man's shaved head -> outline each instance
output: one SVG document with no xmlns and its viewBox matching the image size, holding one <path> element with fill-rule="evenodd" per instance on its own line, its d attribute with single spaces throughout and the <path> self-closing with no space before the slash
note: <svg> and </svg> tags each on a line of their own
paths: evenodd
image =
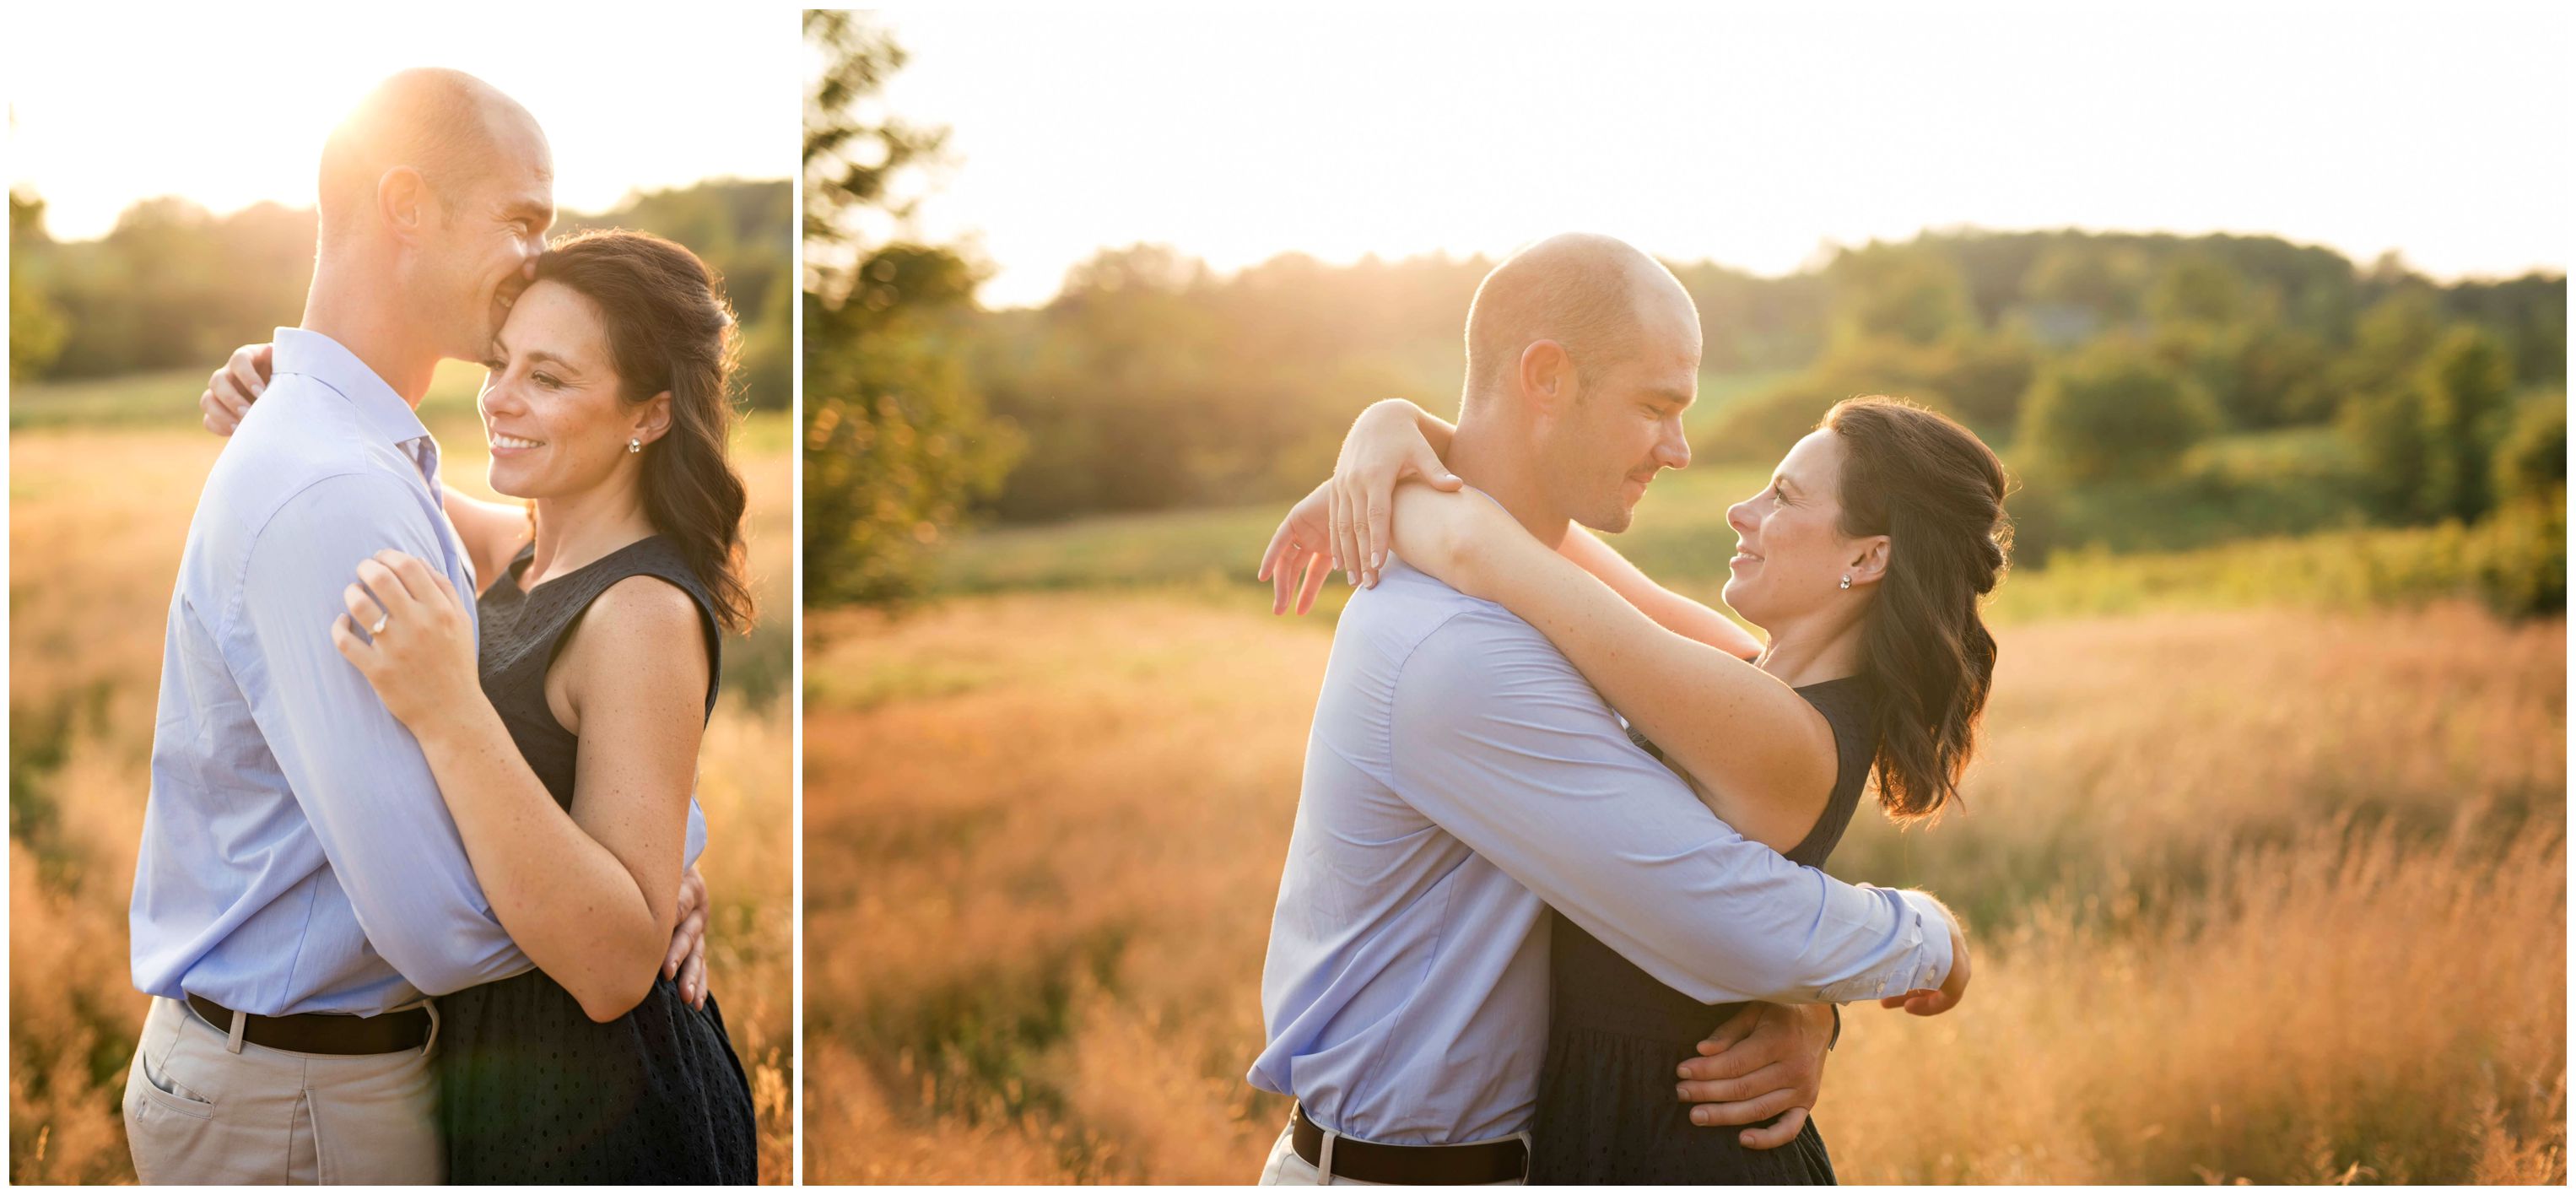
<svg viewBox="0 0 2576 1195">
<path fill-rule="evenodd" d="M 503 139 L 536 132 L 535 120 L 520 105 L 490 85 L 464 72 L 439 68 L 415 68 L 395 74 L 373 89 L 329 136 L 321 158 L 319 191 L 322 237 L 328 243 L 363 227 L 365 212 L 375 203 L 379 181 L 389 169 L 406 166 L 418 171 L 442 205 L 450 208 L 489 172 Z"/>
<path fill-rule="evenodd" d="M 1660 264 L 1619 239 L 1589 234 L 1561 234 L 1525 247 L 1494 268 L 1478 287 L 1466 325 L 1467 375 L 1458 421 L 1457 444 L 1482 443 L 1515 465 L 1504 470 L 1506 483 L 1522 488 L 1516 513 L 1538 512 L 1537 534 L 1559 517 L 1606 533 L 1625 530 L 1654 475 L 1690 460 L 1682 413 L 1695 401 L 1703 335 L 1689 293 Z"/>
<path fill-rule="evenodd" d="M 1474 296 L 1466 327 L 1466 397 L 1502 392 L 1528 345 L 1548 339 L 1562 345 L 1586 384 L 1636 352 L 1644 323 L 1670 315 L 1675 301 L 1686 313 L 1695 339 L 1698 315 L 1686 291 L 1661 264 L 1621 240 L 1596 234 L 1566 233 L 1543 239 L 1512 254 L 1485 277 Z"/>
</svg>

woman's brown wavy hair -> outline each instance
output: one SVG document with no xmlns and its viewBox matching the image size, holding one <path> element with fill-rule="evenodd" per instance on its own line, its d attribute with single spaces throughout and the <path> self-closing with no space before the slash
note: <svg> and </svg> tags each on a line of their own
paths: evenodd
<svg viewBox="0 0 2576 1195">
<path fill-rule="evenodd" d="M 657 531 L 674 542 L 707 589 L 719 624 L 736 633 L 747 629 L 755 609 L 748 585 L 742 527 L 747 501 L 746 486 L 727 458 L 735 410 L 728 391 L 737 351 L 736 321 L 715 274 L 689 250 L 657 236 L 622 230 L 594 230 L 559 239 L 539 258 L 535 280 L 561 284 L 588 298 L 604 322 L 625 402 L 640 403 L 666 390 L 670 393 L 670 430 L 643 450 L 642 483 L 647 515 Z"/>
<path fill-rule="evenodd" d="M 1891 545 L 1863 635 L 1861 672 L 1874 689 L 1878 743 L 1875 771 L 1881 806 L 1898 821 L 1927 817 L 1958 798 L 1958 783 L 1971 757 L 1998 650 L 1982 618 L 1980 599 L 1997 585 L 2008 565 L 2012 526 L 2003 508 L 2007 479 L 2000 459 L 1974 434 L 1945 416 L 1901 399 L 1873 395 L 1842 401 L 1819 424 L 1837 434 L 1846 455 L 1839 488 L 1842 531 L 1848 537 L 1886 535 Z"/>
</svg>

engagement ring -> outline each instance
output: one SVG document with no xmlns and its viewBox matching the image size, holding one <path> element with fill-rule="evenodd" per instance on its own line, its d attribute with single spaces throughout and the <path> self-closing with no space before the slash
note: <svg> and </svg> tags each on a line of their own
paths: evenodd
<svg viewBox="0 0 2576 1195">
<path fill-rule="evenodd" d="M 380 616 L 370 628 L 369 632 L 371 636 L 382 636 L 389 622 L 389 613 Z"/>
</svg>

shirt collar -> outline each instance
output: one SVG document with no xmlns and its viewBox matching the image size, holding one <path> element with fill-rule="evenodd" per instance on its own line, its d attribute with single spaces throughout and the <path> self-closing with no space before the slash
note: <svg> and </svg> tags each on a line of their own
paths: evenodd
<svg viewBox="0 0 2576 1195">
<path fill-rule="evenodd" d="M 292 373 L 310 377 L 340 394 L 351 403 L 367 427 L 390 444 L 401 445 L 429 434 L 411 405 L 355 355 L 327 335 L 302 329 L 281 327 L 274 329 L 273 373 L 282 375 Z"/>
</svg>

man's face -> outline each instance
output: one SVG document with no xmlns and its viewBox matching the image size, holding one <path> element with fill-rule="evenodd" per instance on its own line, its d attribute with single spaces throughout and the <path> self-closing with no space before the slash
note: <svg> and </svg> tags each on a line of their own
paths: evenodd
<svg viewBox="0 0 2576 1195">
<path fill-rule="evenodd" d="M 1556 505 L 1573 521 L 1597 531 L 1614 533 L 1626 530 L 1650 482 L 1661 469 L 1686 467 L 1691 456 L 1682 425 L 1682 414 L 1694 399 L 1701 346 L 1699 330 L 1682 298 L 1657 292 L 1640 306 L 1640 326 L 1627 359 L 1593 364 L 1571 402 L 1563 403 L 1543 432 L 1542 467 Z"/>
<path fill-rule="evenodd" d="M 489 157 L 475 179 L 454 189 L 453 203 L 442 203 L 439 218 L 430 222 L 423 255 L 429 291 L 420 297 L 443 315 L 438 348 L 443 357 L 482 361 L 519 294 L 526 287 L 529 268 L 543 250 L 545 234 L 553 222 L 551 154 L 541 132 L 521 113 L 498 115 Z"/>
</svg>

